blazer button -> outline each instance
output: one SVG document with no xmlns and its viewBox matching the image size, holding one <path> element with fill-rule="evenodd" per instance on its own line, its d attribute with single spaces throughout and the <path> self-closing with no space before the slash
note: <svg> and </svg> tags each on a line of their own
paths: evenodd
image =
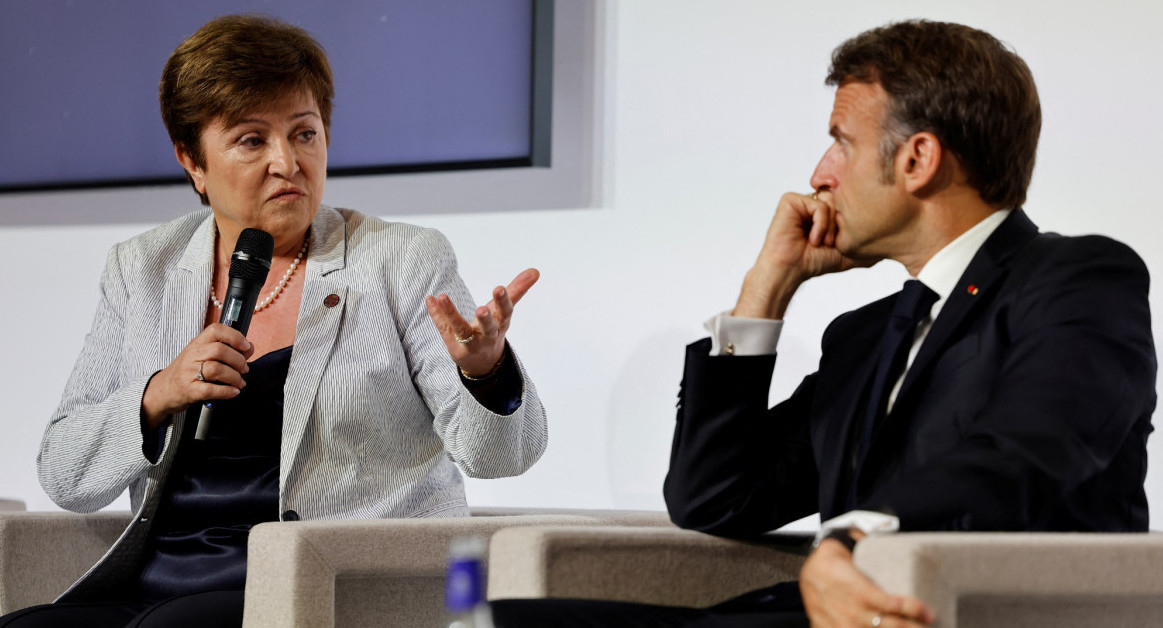
<svg viewBox="0 0 1163 628">
<path fill-rule="evenodd" d="M 297 512 L 293 510 L 288 510 L 282 514 L 282 520 L 288 522 L 299 521 L 300 518 Z"/>
</svg>

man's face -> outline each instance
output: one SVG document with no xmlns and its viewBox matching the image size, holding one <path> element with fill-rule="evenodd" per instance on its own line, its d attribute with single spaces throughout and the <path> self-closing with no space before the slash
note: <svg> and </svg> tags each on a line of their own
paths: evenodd
<svg viewBox="0 0 1163 628">
<path fill-rule="evenodd" d="M 812 187 L 821 192 L 819 196 L 834 208 L 837 227 L 836 248 L 844 255 L 854 258 L 889 258 L 908 249 L 909 228 L 915 216 L 898 176 L 887 182 L 880 147 L 883 133 L 882 120 L 887 108 L 888 96 L 879 84 L 847 81 L 836 92 L 833 110 L 829 122 L 829 133 L 835 139 L 820 161 L 811 179 Z M 895 160 L 887 166 L 895 168 Z"/>
</svg>

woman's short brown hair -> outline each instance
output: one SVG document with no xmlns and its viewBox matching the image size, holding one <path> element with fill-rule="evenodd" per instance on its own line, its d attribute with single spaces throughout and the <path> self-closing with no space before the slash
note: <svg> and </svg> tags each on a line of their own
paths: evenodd
<svg viewBox="0 0 1163 628">
<path fill-rule="evenodd" d="M 205 156 L 200 141 L 202 131 L 211 120 L 221 116 L 228 127 L 284 95 L 304 89 L 313 95 L 328 136 L 334 91 L 332 71 L 323 48 L 303 29 L 270 17 L 251 15 L 231 15 L 217 18 L 207 23 L 177 47 L 166 63 L 159 86 L 159 98 L 162 117 L 172 142 L 191 157 L 199 167 L 205 168 Z M 210 204 L 206 195 L 199 193 L 204 205 Z"/>
<path fill-rule="evenodd" d="M 882 152 L 891 177 L 891 160 L 900 146 L 912 133 L 931 132 L 957 157 L 969 181 L 986 203 L 1001 207 L 1019 207 L 1023 203 L 1032 176 L 1041 124 L 1040 103 L 1033 77 L 1025 61 L 990 34 L 964 25 L 919 20 L 892 24 L 865 32 L 841 44 L 834 52 L 827 83 L 835 86 L 849 80 L 880 84 L 890 99 L 885 116 Z"/>
</svg>

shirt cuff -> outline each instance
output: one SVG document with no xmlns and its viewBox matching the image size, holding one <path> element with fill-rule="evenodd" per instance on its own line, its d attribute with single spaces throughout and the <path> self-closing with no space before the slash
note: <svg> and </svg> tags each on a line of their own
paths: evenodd
<svg viewBox="0 0 1163 628">
<path fill-rule="evenodd" d="M 767 319 L 738 317 L 723 312 L 705 321 L 704 326 L 711 335 L 712 343 L 711 356 L 730 355 L 741 356 L 770 355 L 775 353 L 782 327 L 784 321 Z"/>
<path fill-rule="evenodd" d="M 480 404 L 494 414 L 503 415 L 511 415 L 521 406 L 524 387 L 523 378 L 506 340 L 501 364 L 493 375 L 482 379 L 467 379 L 459 370 L 461 382 Z"/>
<path fill-rule="evenodd" d="M 857 510 L 846 513 L 823 522 L 819 531 L 816 536 L 814 545 L 818 545 L 830 532 L 845 529 L 857 529 L 866 534 L 889 534 L 899 531 L 900 525 L 898 517 L 880 512 Z"/>
</svg>

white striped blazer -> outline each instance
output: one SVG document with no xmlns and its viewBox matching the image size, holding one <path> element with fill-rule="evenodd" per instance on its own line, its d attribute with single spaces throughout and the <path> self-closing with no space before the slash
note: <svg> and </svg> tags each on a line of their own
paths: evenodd
<svg viewBox="0 0 1163 628">
<path fill-rule="evenodd" d="M 321 205 L 313 221 L 301 303 L 286 385 L 280 460 L 279 513 L 293 511 L 302 519 L 462 516 L 468 514 L 460 468 L 474 478 L 520 475 L 540 457 L 548 441 L 544 409 L 519 359 L 523 388 L 521 408 L 508 417 L 489 412 L 465 389 L 422 301 L 427 294 L 447 293 L 461 312 L 471 313 L 475 304 L 458 274 L 452 247 L 438 231 L 387 221 Z M 135 520 L 103 560 L 61 598 L 72 601 L 98 598 L 123 586 L 135 574 L 164 481 L 175 454 L 184 414 L 175 415 L 156 465 L 143 455 L 139 405 L 149 377 L 164 367 L 203 329 L 212 270 L 214 230 L 209 210 L 199 210 L 113 247 L 106 261 L 97 313 L 59 405 L 46 429 L 37 459 L 40 484 L 60 507 L 79 512 L 95 512 L 129 489 Z M 325 305 L 330 294 L 339 297 L 339 305 Z"/>
</svg>

